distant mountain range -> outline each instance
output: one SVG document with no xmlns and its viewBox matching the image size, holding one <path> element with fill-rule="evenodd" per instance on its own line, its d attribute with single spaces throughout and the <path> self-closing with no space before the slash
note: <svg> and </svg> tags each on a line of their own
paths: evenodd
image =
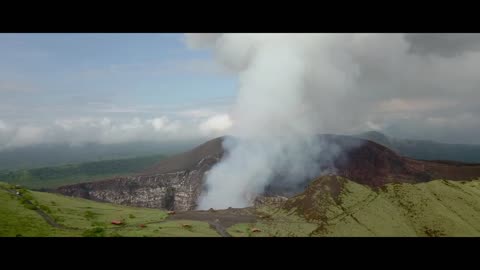
<svg viewBox="0 0 480 270">
<path fill-rule="evenodd" d="M 219 157 L 222 150 L 220 138 L 205 144 L 194 151 L 174 156 L 159 163 L 162 158 L 193 148 L 195 142 L 190 142 L 171 144 L 149 143 L 133 143 L 105 145 L 97 144 L 88 144 L 81 146 L 55 145 L 41 145 L 21 148 L 0 152 L 0 181 L 4 181 L 14 184 L 20 184 L 33 189 L 54 188 L 59 186 L 139 174 L 148 174 L 169 171 L 179 171 L 186 168 L 193 168 L 198 161 L 207 156 L 210 151 Z M 447 160 L 470 163 L 480 163 L 480 145 L 450 144 L 421 140 L 410 140 L 391 137 L 379 132 L 373 131 L 355 135 L 353 137 L 372 141 L 393 150 L 398 155 L 415 159 L 437 161 Z"/>
<path fill-rule="evenodd" d="M 471 163 L 480 163 L 480 145 L 464 144 L 450 144 L 424 140 L 418 140 L 402 139 L 390 137 L 380 132 L 372 131 L 356 135 L 354 136 L 372 141 L 385 146 L 395 151 L 400 155 L 416 159 L 425 160 L 447 160 Z"/>
</svg>

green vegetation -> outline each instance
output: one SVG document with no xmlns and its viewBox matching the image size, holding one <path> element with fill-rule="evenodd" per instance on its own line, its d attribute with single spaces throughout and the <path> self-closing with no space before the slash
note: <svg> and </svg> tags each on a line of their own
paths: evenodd
<svg viewBox="0 0 480 270">
<path fill-rule="evenodd" d="M 129 175 L 137 173 L 152 166 L 165 157 L 162 155 L 125 159 L 101 161 L 66 165 L 55 167 L 49 167 L 32 169 L 15 171 L 0 171 L 0 179 L 11 184 L 18 184 L 26 187 L 35 189 L 50 188 L 55 188 L 59 186 L 89 181 L 93 181 L 112 177 Z"/>
<path fill-rule="evenodd" d="M 23 203 L 18 199 L 16 195 L 9 192 L 6 190 L 15 190 L 9 185 L 0 182 L 0 236 L 54 236 L 61 236 L 76 235 L 76 231 L 68 232 L 58 229 L 51 226 L 39 215 L 33 210 L 27 209 Z"/>
<path fill-rule="evenodd" d="M 380 190 L 375 190 L 348 180 L 337 177 L 338 181 L 344 181 L 343 190 L 338 198 L 314 195 L 304 193 L 289 200 L 297 208 L 289 209 L 267 206 L 256 210 L 260 213 L 270 212 L 270 219 L 260 219 L 254 224 L 237 224 L 228 228 L 228 232 L 235 236 L 480 236 L 480 180 L 464 182 L 439 180 L 417 184 L 391 184 Z M 258 228 L 261 232 L 252 232 L 251 228 Z"/>
<path fill-rule="evenodd" d="M 82 234 L 83 237 L 105 237 L 106 235 L 106 233 L 105 228 L 101 227 L 93 227 L 95 228 L 85 230 Z"/>
<path fill-rule="evenodd" d="M 321 236 L 480 236 L 480 180 L 470 181 L 455 181 L 437 180 L 425 183 L 413 184 L 389 184 L 380 189 L 374 189 L 340 177 L 322 177 L 313 182 L 306 191 L 288 200 L 284 203 L 259 205 L 253 211 L 257 218 L 255 223 L 241 223 L 226 228 L 231 236 L 244 237 Z M 97 202 L 48 193 L 31 191 L 0 182 L 0 236 L 73 236 L 96 237 L 191 236 L 220 236 L 207 222 L 187 220 L 166 220 L 167 214 L 164 210 L 129 207 Z M 53 221 L 49 222 L 38 213 L 41 211 Z M 341 192 L 337 192 L 330 187 L 341 187 Z M 112 221 L 121 221 L 119 225 L 112 224 Z"/>
<path fill-rule="evenodd" d="M 72 198 L 50 193 L 30 191 L 23 189 L 21 196 L 17 195 L 15 186 L 0 182 L 0 236 L 7 236 L 14 237 L 18 235 L 25 236 L 71 236 L 100 237 L 107 236 L 111 237 L 132 236 L 219 236 L 207 223 L 195 221 L 164 221 L 167 216 L 166 211 L 155 209 L 128 207 L 106 203 L 102 203 L 76 198 Z M 46 209 L 45 213 L 59 226 L 57 227 L 50 225 L 36 210 Z M 115 225 L 110 222 L 116 220 L 122 221 L 123 225 Z M 36 209 L 28 209 L 28 202 L 32 202 Z M 191 225 L 187 230 L 183 225 L 185 224 Z"/>
<path fill-rule="evenodd" d="M 93 219 L 96 215 L 95 213 L 89 210 L 87 210 L 86 212 L 85 210 L 84 217 L 88 220 L 89 220 Z"/>
</svg>

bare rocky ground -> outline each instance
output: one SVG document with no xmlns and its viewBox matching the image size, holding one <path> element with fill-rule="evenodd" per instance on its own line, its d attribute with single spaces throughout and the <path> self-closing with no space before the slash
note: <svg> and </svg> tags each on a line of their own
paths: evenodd
<svg viewBox="0 0 480 270">
<path fill-rule="evenodd" d="M 197 210 L 176 212 L 176 213 L 168 217 L 167 220 L 190 220 L 201 221 L 209 223 L 211 227 L 217 231 L 221 236 L 226 237 L 230 237 L 230 234 L 225 230 L 229 227 L 235 224 L 240 223 L 255 223 L 257 220 L 257 216 L 254 208 L 250 207 L 251 208 L 232 208 L 220 210 Z"/>
</svg>

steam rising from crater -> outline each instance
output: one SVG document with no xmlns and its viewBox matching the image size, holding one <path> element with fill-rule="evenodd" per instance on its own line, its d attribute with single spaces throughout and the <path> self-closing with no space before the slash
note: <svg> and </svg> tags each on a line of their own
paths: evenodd
<svg viewBox="0 0 480 270">
<path fill-rule="evenodd" d="M 208 190 L 199 200 L 199 209 L 213 208 L 244 207 L 249 204 L 249 198 L 263 192 L 265 187 L 281 172 L 283 177 L 294 183 L 313 176 L 318 170 L 315 159 L 322 147 L 316 136 L 322 129 L 322 119 L 336 116 L 335 100 L 345 93 L 350 86 L 355 73 L 347 57 L 338 46 L 349 37 L 338 35 L 293 35 L 226 34 L 215 36 L 190 36 L 190 41 L 205 45 L 210 40 L 214 46 L 220 61 L 239 75 L 239 83 L 238 96 L 232 114 L 233 124 L 231 132 L 236 142 L 227 141 L 223 144 L 228 153 L 224 159 L 211 170 L 206 181 Z"/>
<path fill-rule="evenodd" d="M 480 81 L 476 71 L 480 60 L 480 36 L 449 35 L 363 34 L 188 34 L 186 40 L 189 47 L 213 49 L 218 60 L 226 68 L 238 75 L 239 86 L 237 99 L 229 118 L 232 124 L 230 132 L 236 142 L 226 140 L 224 147 L 228 153 L 210 172 L 206 180 L 208 191 L 199 199 L 199 209 L 211 208 L 243 207 L 249 204 L 248 197 L 260 193 L 281 174 L 292 186 L 318 173 L 318 153 L 331 146 L 321 142 L 315 136 L 321 133 L 355 133 L 369 129 L 384 130 L 393 124 L 407 120 L 415 126 L 417 131 L 423 128 L 442 128 L 439 122 L 425 121 L 441 114 L 446 120 L 441 123 L 457 123 L 456 119 L 471 119 L 454 104 L 463 104 L 472 108 Z M 321 159 L 328 160 L 328 156 Z"/>
</svg>

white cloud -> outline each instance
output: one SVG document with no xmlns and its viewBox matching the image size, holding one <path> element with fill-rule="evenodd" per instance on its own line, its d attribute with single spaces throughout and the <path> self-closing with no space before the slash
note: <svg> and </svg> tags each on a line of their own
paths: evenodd
<svg viewBox="0 0 480 270">
<path fill-rule="evenodd" d="M 216 115 L 209 118 L 203 122 L 199 125 L 199 129 L 205 134 L 214 134 L 223 133 L 227 130 L 232 127 L 233 124 L 231 119 L 229 115 L 227 114 L 219 114 L 221 115 Z"/>
<path fill-rule="evenodd" d="M 180 123 L 177 121 L 170 121 L 167 117 L 163 116 L 164 117 L 160 117 L 149 120 L 146 121 L 151 124 L 156 132 L 160 131 L 171 133 L 178 131 L 180 127 Z"/>
<path fill-rule="evenodd" d="M 186 44 L 190 49 L 199 49 L 211 47 L 216 41 L 221 34 L 215 33 L 193 33 L 191 34 L 187 34 L 184 36 Z"/>
<path fill-rule="evenodd" d="M 166 116 L 161 116 L 143 119 L 138 117 L 130 118 L 113 119 L 108 117 L 89 117 L 69 118 L 59 119 L 41 124 L 31 125 L 32 124 L 8 123 L 0 120 L 0 149 L 44 143 L 69 143 L 74 145 L 89 142 L 94 142 L 107 144 L 142 141 L 146 141 L 165 142 L 187 140 L 208 139 L 218 136 L 226 135 L 227 129 L 232 125 L 228 115 L 217 115 L 204 120 L 200 118 L 191 119 L 187 118 L 179 119 L 171 119 Z"/>
<path fill-rule="evenodd" d="M 23 126 L 16 129 L 16 130 L 13 137 L 9 143 L 5 146 L 10 147 L 11 147 L 27 145 L 40 143 L 40 142 L 44 141 L 44 136 L 46 135 L 46 131 L 44 128 L 32 126 Z"/>
<path fill-rule="evenodd" d="M 0 121 L 0 130 L 4 130 L 7 129 L 7 126 L 5 122 L 1 120 Z"/>
<path fill-rule="evenodd" d="M 161 118 L 156 118 L 152 120 L 151 121 L 152 125 L 156 131 L 161 130 L 164 128 L 167 122 L 168 121 L 166 117 L 159 117 Z"/>
<path fill-rule="evenodd" d="M 381 125 L 374 123 L 370 121 L 367 121 L 366 123 L 367 127 L 371 129 L 372 130 L 378 131 L 382 130 L 382 129 Z"/>
</svg>

